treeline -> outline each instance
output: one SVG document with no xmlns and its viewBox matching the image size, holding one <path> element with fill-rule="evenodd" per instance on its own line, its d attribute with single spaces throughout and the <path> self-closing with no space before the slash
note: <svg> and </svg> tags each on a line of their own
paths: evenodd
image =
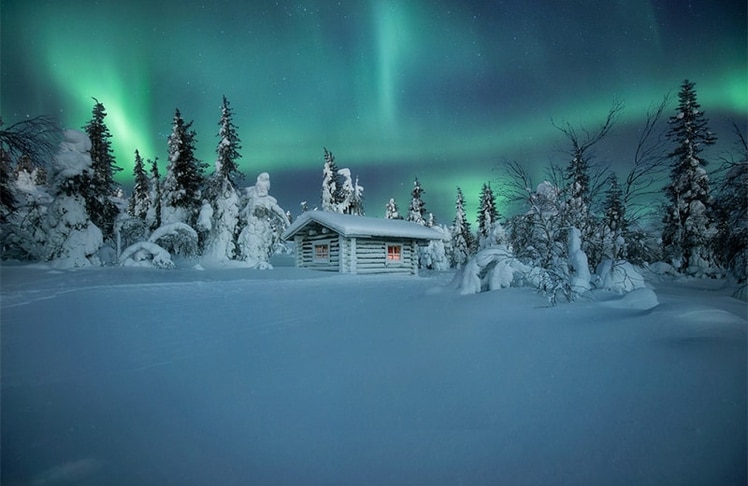
<svg viewBox="0 0 748 486">
<path fill-rule="evenodd" d="M 521 207 L 515 214 L 498 223 L 493 203 L 488 202 L 495 196 L 484 187 L 481 197 L 478 235 L 473 235 L 465 218 L 463 193 L 457 188 L 456 213 L 452 228 L 452 260 L 456 265 L 480 261 L 480 267 L 510 261 L 531 270 L 533 282 L 554 300 L 561 295 L 570 300 L 595 285 L 600 268 L 615 269 L 616 265 L 662 262 L 668 267 L 659 270 L 701 277 L 730 277 L 745 286 L 748 263 L 748 150 L 745 137 L 735 124 L 736 155 L 720 157 L 711 172 L 703 151 L 717 141 L 698 102 L 694 83 L 687 80 L 681 84 L 675 113 L 665 121 L 667 97 L 648 114 L 636 145 L 632 149 L 630 169 L 621 181 L 616 172 L 591 160 L 593 149 L 610 133 L 622 108 L 620 103 L 614 104 L 603 123 L 594 131 L 565 124 L 553 124 L 565 135 L 569 148 L 567 165 L 548 167 L 545 180 L 536 185 L 523 165 L 515 161 L 507 161 L 498 165 L 501 196 Z M 504 247 L 502 254 L 480 255 L 481 249 Z M 491 271 L 481 268 L 484 288 Z M 485 220 L 496 227 L 485 230 Z"/>
<path fill-rule="evenodd" d="M 137 149 L 134 154 L 132 195 L 126 198 L 113 176 L 122 169 L 117 166 L 111 145 L 112 135 L 106 126 L 104 105 L 95 99 L 91 120 L 79 131 L 59 129 L 49 117 L 38 117 L 11 126 L 0 132 L 2 203 L 0 218 L 2 226 L 2 258 L 7 259 L 51 261 L 64 268 L 116 263 L 173 267 L 172 256 L 202 256 L 218 262 L 238 260 L 255 267 L 266 268 L 270 256 L 280 242 L 280 233 L 289 224 L 288 216 L 269 194 L 270 182 L 268 173 L 260 173 L 254 186 L 244 189 L 239 186 L 244 177 L 238 166 L 241 144 L 228 100 L 224 96 L 221 108 L 214 170 L 209 176 L 205 173 L 208 165 L 195 156 L 196 133 L 177 108 L 172 123 L 172 131 L 168 138 L 166 175 L 161 176 L 157 159 L 143 159 Z"/>
<path fill-rule="evenodd" d="M 441 230 L 444 238 L 422 249 L 421 266 L 440 270 L 463 267 L 484 250 L 501 246 L 520 262 L 544 271 L 543 285 L 552 292 L 571 293 L 568 284 L 570 275 L 581 270 L 569 266 L 569 238 L 576 234 L 591 274 L 604 262 L 669 263 L 673 271 L 698 276 L 731 276 L 744 284 L 748 259 L 748 161 L 745 135 L 735 126 L 737 153 L 712 162 L 712 172 L 703 150 L 717 141 L 698 102 L 694 83 L 683 81 L 674 115 L 667 117 L 667 98 L 649 112 L 632 151 L 630 168 L 624 177 L 592 160 L 593 151 L 612 131 L 623 106 L 616 102 L 596 131 L 553 123 L 568 141 L 568 163 L 548 167 L 545 179 L 536 184 L 522 163 L 507 160 L 496 167 L 500 175 L 493 186 L 487 181 L 480 191 L 475 233 L 465 214 L 465 194 L 456 187 L 455 215 L 450 225 L 437 225 L 424 202 L 422 184 L 415 178 L 406 215 L 402 215 L 393 197 L 383 210 L 386 218 L 404 219 Z M 268 267 L 270 255 L 281 248 L 280 234 L 292 219 L 269 194 L 269 175 L 263 172 L 252 187 L 242 188 L 243 175 L 238 166 L 242 148 L 229 102 L 223 97 L 213 171 L 195 155 L 196 133 L 176 109 L 167 146 L 167 172 L 162 178 L 157 159 L 145 159 L 135 150 L 132 193 L 126 198 L 113 178 L 120 170 L 114 158 L 104 105 L 95 100 L 91 119 L 83 128 L 87 141 L 60 130 L 49 117 L 36 117 L 0 130 L 0 212 L 2 259 L 66 261 L 73 266 L 120 262 L 124 253 L 130 263 L 152 264 L 174 255 L 197 256 L 220 262 L 241 261 L 252 267 Z M 333 153 L 324 147 L 320 210 L 364 215 L 364 188 L 348 168 L 338 169 Z M 499 215 L 496 198 L 519 205 L 514 215 Z M 659 225 L 643 224 L 646 213 L 660 212 Z M 70 248 L 73 240 L 87 249 Z M 304 201 L 301 210 L 311 210 Z"/>
</svg>

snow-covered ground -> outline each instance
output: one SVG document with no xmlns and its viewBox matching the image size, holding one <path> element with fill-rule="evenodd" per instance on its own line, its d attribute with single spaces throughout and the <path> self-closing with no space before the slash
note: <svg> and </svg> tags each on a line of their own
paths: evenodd
<svg viewBox="0 0 748 486">
<path fill-rule="evenodd" d="M 118 268 L 57 271 L 45 265 L 5 265 L 1 268 L 2 366 L 2 484 L 336 484 L 687 485 L 746 484 L 746 303 L 732 298 L 720 282 L 647 276 L 654 294 L 643 288 L 624 297 L 603 293 L 551 308 L 533 289 L 513 289 L 463 296 L 449 287 L 451 273 L 417 277 L 355 276 L 320 273 L 279 266 L 272 271 Z"/>
</svg>

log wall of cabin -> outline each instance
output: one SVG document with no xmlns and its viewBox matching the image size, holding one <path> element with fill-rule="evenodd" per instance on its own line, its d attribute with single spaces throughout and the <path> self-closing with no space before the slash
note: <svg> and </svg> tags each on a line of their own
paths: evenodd
<svg viewBox="0 0 748 486">
<path fill-rule="evenodd" d="M 407 273 L 416 275 L 418 271 L 418 261 L 417 242 L 413 240 L 393 238 L 343 237 L 334 231 L 319 224 L 314 224 L 294 238 L 296 250 L 296 267 L 356 274 L 379 273 Z M 321 243 L 329 243 L 329 262 L 314 262 L 314 245 Z M 388 262 L 387 257 L 387 245 L 401 245 L 401 262 Z"/>
<path fill-rule="evenodd" d="M 331 271 L 340 271 L 340 238 L 335 232 L 322 232 L 314 231 L 313 234 L 298 235 L 295 237 L 296 255 L 296 263 L 297 267 L 301 267 Z M 319 243 L 325 243 L 329 244 L 329 261 L 324 263 L 314 261 L 314 246 Z"/>
<path fill-rule="evenodd" d="M 356 256 L 355 263 L 356 273 L 360 274 L 371 273 L 409 273 L 413 274 L 417 273 L 417 255 L 415 242 L 410 241 L 358 238 L 355 243 L 356 247 L 355 252 Z M 397 263 L 392 263 L 387 261 L 387 245 L 400 245 L 402 249 L 401 254 L 401 261 Z"/>
</svg>

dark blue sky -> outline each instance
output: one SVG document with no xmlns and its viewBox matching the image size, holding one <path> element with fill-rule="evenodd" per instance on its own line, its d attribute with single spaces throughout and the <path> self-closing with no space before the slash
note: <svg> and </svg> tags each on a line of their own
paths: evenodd
<svg viewBox="0 0 748 486">
<path fill-rule="evenodd" d="M 134 149 L 149 158 L 166 159 L 166 141 L 175 107 L 194 124 L 198 137 L 198 155 L 213 165 L 221 97 L 225 94 L 232 104 L 243 145 L 241 166 L 249 186 L 258 172 L 270 171 L 274 194 L 284 208 L 296 213 L 301 200 L 318 205 L 324 146 L 333 151 L 340 167 L 349 167 L 365 187 L 367 215 L 382 216 L 386 199 L 394 196 L 404 211 L 415 175 L 423 182 L 426 205 L 443 224 L 451 222 L 456 186 L 461 186 L 472 209 L 476 206 L 481 183 L 502 184 L 493 168 L 503 159 L 517 159 L 539 177 L 549 161 L 564 163 L 564 136 L 550 124 L 552 119 L 594 129 L 604 118 L 615 99 L 626 103 L 617 129 L 599 149 L 597 157 L 622 171 L 633 155 L 636 133 L 649 106 L 677 89 L 684 78 L 695 81 L 699 99 L 721 141 L 714 150 L 730 150 L 732 135 L 725 129 L 729 121 L 746 124 L 746 6 L 744 0 L 512 1 L 252 1 L 82 1 L 2 0 L 2 84 L 0 113 L 8 124 L 43 112 L 56 115 L 66 127 L 79 128 L 89 119 L 94 96 L 104 103 L 124 184 L 130 178 Z"/>
</svg>

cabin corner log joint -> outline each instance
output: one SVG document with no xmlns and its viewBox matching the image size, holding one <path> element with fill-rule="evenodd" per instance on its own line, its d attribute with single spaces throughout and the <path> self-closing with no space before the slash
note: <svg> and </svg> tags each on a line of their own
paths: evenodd
<svg viewBox="0 0 748 486">
<path fill-rule="evenodd" d="M 283 234 L 283 240 L 293 240 L 295 244 L 295 259 L 297 267 L 356 274 L 377 273 L 401 273 L 418 275 L 418 247 L 442 237 L 437 231 L 412 222 L 317 211 L 310 211 L 301 215 Z"/>
</svg>

